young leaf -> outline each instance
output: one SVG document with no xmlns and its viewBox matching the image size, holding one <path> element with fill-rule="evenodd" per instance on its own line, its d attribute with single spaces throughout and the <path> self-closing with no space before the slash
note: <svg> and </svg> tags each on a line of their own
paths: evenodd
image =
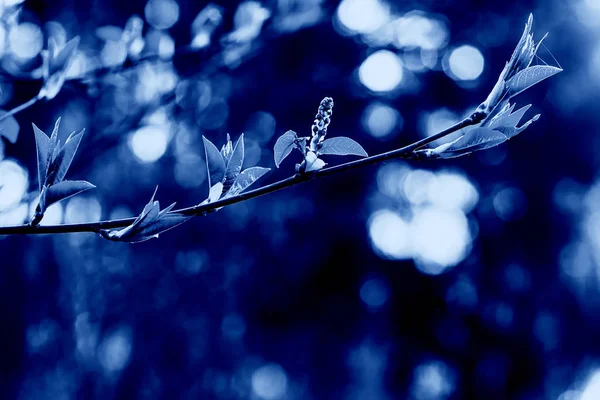
<svg viewBox="0 0 600 400">
<path fill-rule="evenodd" d="M 226 143 L 222 146 L 221 153 L 223 157 L 225 163 L 226 165 L 229 161 L 233 152 L 233 147 L 231 139 L 229 133 L 227 133 L 227 138 Z"/>
<path fill-rule="evenodd" d="M 134 235 L 130 235 L 127 241 L 133 243 L 139 243 L 154 238 L 158 238 L 159 234 L 163 233 L 180 225 L 192 218 L 192 217 L 174 213 L 176 214 L 165 214 L 157 218 L 140 230 Z M 169 207 L 171 208 L 176 204 L 174 203 Z M 168 210 L 166 209 L 162 211 Z"/>
<path fill-rule="evenodd" d="M 243 139 L 244 137 L 243 132 L 238 139 L 229 159 L 226 167 L 225 178 L 223 182 L 223 192 L 227 191 L 230 188 L 234 181 L 241 171 L 244 159 L 244 143 Z"/>
<path fill-rule="evenodd" d="M 48 151 L 48 160 L 47 165 L 50 166 L 51 162 L 56 156 L 59 149 L 58 138 L 58 133 L 61 120 L 61 117 L 58 117 L 52 132 L 50 136 Z"/>
<path fill-rule="evenodd" d="M 38 175 L 39 189 L 41 193 L 42 187 L 46 179 L 46 176 L 48 160 L 49 144 L 50 140 L 43 131 L 41 131 L 34 123 L 33 126 L 35 136 L 37 153 L 38 169 Z"/>
<path fill-rule="evenodd" d="M 215 184 L 223 181 L 225 174 L 226 167 L 222 155 L 211 141 L 207 139 L 203 135 L 203 139 L 205 150 L 205 154 L 208 173 L 209 183 L 210 188 Z"/>
<path fill-rule="evenodd" d="M 280 163 L 289 155 L 295 146 L 295 142 L 297 138 L 296 132 L 289 130 L 278 138 L 274 146 L 274 160 L 277 168 L 279 168 Z"/>
<path fill-rule="evenodd" d="M 236 178 L 233 184 L 229 190 L 224 194 L 223 199 L 235 196 L 241 193 L 249 187 L 256 181 L 265 174 L 270 171 L 270 168 L 259 167 L 255 166 L 247 169 L 241 172 Z"/>
<path fill-rule="evenodd" d="M 521 119 L 531 106 L 531 104 L 525 106 L 514 112 L 511 111 L 514 109 L 514 103 L 511 107 L 508 103 L 503 110 L 489 123 L 489 127 L 502 133 L 510 139 L 520 133 L 533 123 L 539 119 L 540 115 L 538 114 L 518 128 L 517 126 Z"/>
<path fill-rule="evenodd" d="M 75 134 L 74 132 L 70 135 L 65 143 L 60 150 L 54 163 L 56 163 L 58 168 L 56 177 L 55 179 L 57 183 L 63 180 L 69 168 L 76 153 L 84 133 L 86 129 L 82 129 L 79 133 Z"/>
<path fill-rule="evenodd" d="M 223 182 L 219 182 L 217 183 L 211 187 L 208 198 L 204 201 L 207 203 L 211 203 L 219 200 L 223 192 Z"/>
<path fill-rule="evenodd" d="M 427 158 L 453 158 L 445 155 L 444 152 L 448 149 L 458 141 L 462 139 L 464 135 L 455 139 L 450 142 L 446 143 L 432 149 L 424 149 L 415 151 L 418 154 L 425 154 Z"/>
<path fill-rule="evenodd" d="M 45 206 L 46 208 L 55 203 L 61 201 L 70 197 L 91 189 L 95 188 L 96 186 L 86 181 L 63 181 L 51 186 L 47 190 L 45 201 Z"/>
<path fill-rule="evenodd" d="M 324 161 L 317 157 L 317 155 L 313 152 L 312 151 L 308 151 L 305 159 L 306 165 L 305 172 L 317 171 L 323 168 L 326 164 Z"/>
<path fill-rule="evenodd" d="M 154 201 L 156 190 L 149 203 L 144 208 L 142 212 L 131 225 L 119 230 L 110 230 L 104 229 L 99 232 L 101 236 L 109 240 L 135 243 L 144 241 L 153 238 L 157 238 L 159 234 L 175 227 L 189 220 L 192 216 L 187 216 L 180 214 L 169 214 L 176 203 L 172 204 L 164 210 L 160 211 L 159 201 Z"/>
<path fill-rule="evenodd" d="M 508 139 L 505 135 L 500 132 L 484 127 L 478 127 L 468 131 L 462 136 L 451 143 L 451 145 L 446 148 L 439 149 L 434 149 L 434 154 L 438 154 L 440 158 L 453 158 L 468 154 L 472 152 L 486 149 L 497 146 Z"/>
<path fill-rule="evenodd" d="M 543 80 L 552 76 L 562 71 L 560 67 L 546 66 L 532 66 L 520 71 L 514 75 L 511 79 L 507 81 L 508 92 L 510 97 L 513 97 L 517 95 Z"/>
<path fill-rule="evenodd" d="M 11 143 L 15 143 L 18 137 L 20 127 L 14 116 L 11 116 L 0 122 L 0 136 L 6 137 Z M 0 109 L 0 118 L 8 112 Z"/>
<path fill-rule="evenodd" d="M 361 145 L 354 140 L 347 137 L 333 137 L 335 138 L 330 138 L 323 141 L 319 150 L 318 151 L 318 155 L 354 155 L 366 157 L 368 156 L 367 152 L 363 149 Z"/>
</svg>

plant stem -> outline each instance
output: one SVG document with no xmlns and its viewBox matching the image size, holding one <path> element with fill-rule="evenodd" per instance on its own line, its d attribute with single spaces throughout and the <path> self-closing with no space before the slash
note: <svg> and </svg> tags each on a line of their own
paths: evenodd
<svg viewBox="0 0 600 400">
<path fill-rule="evenodd" d="M 13 115 L 14 115 L 30 107 L 35 104 L 38 100 L 38 99 L 37 95 L 35 97 L 20 105 L 12 109 L 5 114 L 1 116 L 0 117 L 0 122 L 1 122 Z"/>
<path fill-rule="evenodd" d="M 172 211 L 170 212 L 194 216 L 203 216 L 221 207 L 234 204 L 287 188 L 314 179 L 335 174 L 352 169 L 381 162 L 385 160 L 402 158 L 410 159 L 415 157 L 414 151 L 434 141 L 468 126 L 475 125 L 482 121 L 485 115 L 479 112 L 473 114 L 456 124 L 438 133 L 401 148 L 369 157 L 327 168 L 309 174 L 298 174 L 274 183 L 232 197 L 207 204 L 190 207 Z M 7 227 L 0 227 L 0 235 L 29 234 L 50 234 L 84 232 L 98 232 L 102 229 L 120 228 L 131 224 L 136 218 L 125 218 L 127 219 L 110 220 L 87 223 L 54 225 L 50 226 L 34 226 L 26 225 Z"/>
</svg>

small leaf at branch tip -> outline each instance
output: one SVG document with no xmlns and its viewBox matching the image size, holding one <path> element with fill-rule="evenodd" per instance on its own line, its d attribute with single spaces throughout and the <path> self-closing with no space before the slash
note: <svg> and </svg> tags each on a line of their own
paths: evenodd
<svg viewBox="0 0 600 400">
<path fill-rule="evenodd" d="M 529 67 L 518 72 L 506 83 L 509 91 L 509 96 L 513 97 L 519 94 L 540 82 L 562 71 L 562 69 L 557 67 L 544 65 L 545 66 L 538 65 Z"/>
<path fill-rule="evenodd" d="M 501 132 L 485 127 L 477 127 L 467 131 L 464 135 L 449 143 L 440 146 L 432 150 L 432 154 L 436 154 L 441 158 L 452 158 L 462 156 L 477 151 L 488 149 L 496 146 L 506 141 L 509 138 Z"/>
</svg>

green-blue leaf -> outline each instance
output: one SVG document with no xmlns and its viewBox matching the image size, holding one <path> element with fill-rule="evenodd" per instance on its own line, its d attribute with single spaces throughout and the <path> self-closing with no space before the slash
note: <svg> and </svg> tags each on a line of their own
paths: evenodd
<svg viewBox="0 0 600 400">
<path fill-rule="evenodd" d="M 45 201 L 45 208 L 49 207 L 52 204 L 61 201 L 70 197 L 91 189 L 95 188 L 96 186 L 86 181 L 63 181 L 49 187 L 46 194 Z"/>
<path fill-rule="evenodd" d="M 225 177 L 223 183 L 223 192 L 227 191 L 233 183 L 236 177 L 240 174 L 242 167 L 244 159 L 244 134 L 242 133 L 238 139 L 233 149 L 228 161 L 226 168 Z"/>
<path fill-rule="evenodd" d="M 249 187 L 256 181 L 265 174 L 270 171 L 270 168 L 259 167 L 255 166 L 247 169 L 241 172 L 236 178 L 233 184 L 229 190 L 222 198 L 223 199 L 235 196 L 241 193 Z"/>
<path fill-rule="evenodd" d="M 294 148 L 297 137 L 296 132 L 289 130 L 278 138 L 274 146 L 274 160 L 277 168 L 279 168 L 280 163 L 289 155 Z"/>
<path fill-rule="evenodd" d="M 223 181 L 225 174 L 226 167 L 222 155 L 211 141 L 207 139 L 203 135 L 203 139 L 205 150 L 205 155 L 207 167 L 209 182 L 209 187 L 211 187 L 215 184 Z"/>
<path fill-rule="evenodd" d="M 511 79 L 506 82 L 507 87 L 509 91 L 509 96 L 513 97 L 517 95 L 538 83 L 562 71 L 562 69 L 560 68 L 544 65 L 546 66 L 535 66 L 529 67 L 515 74 Z"/>
<path fill-rule="evenodd" d="M 354 155 L 366 157 L 368 156 L 367 152 L 363 149 L 361 145 L 352 139 L 345 137 L 333 137 L 335 138 L 330 138 L 323 141 L 318 151 L 318 154 L 323 155 Z"/>
</svg>

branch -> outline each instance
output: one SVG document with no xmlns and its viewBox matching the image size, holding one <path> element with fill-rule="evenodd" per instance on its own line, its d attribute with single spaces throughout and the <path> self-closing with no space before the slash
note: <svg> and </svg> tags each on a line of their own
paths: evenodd
<svg viewBox="0 0 600 400">
<path fill-rule="evenodd" d="M 416 159 L 414 151 L 434 141 L 466 127 L 478 124 L 484 119 L 486 113 L 476 112 L 456 124 L 438 133 L 401 148 L 395 150 L 335 166 L 310 173 L 299 174 L 245 193 L 211 203 L 170 211 L 171 215 L 177 213 L 192 216 L 204 216 L 222 207 L 234 204 L 271 193 L 315 179 L 331 175 L 364 166 L 374 164 L 391 159 Z M 0 235 L 29 234 L 51 234 L 85 232 L 92 232 L 97 233 L 102 229 L 108 229 L 124 227 L 134 222 L 135 218 L 128 218 L 124 219 L 110 220 L 89 223 L 36 226 L 26 225 L 7 227 L 0 227 Z"/>
<path fill-rule="evenodd" d="M 24 103 L 10 110 L 1 116 L 0 117 L 0 122 L 1 122 L 10 117 L 34 105 L 39 99 L 39 98 L 40 97 L 36 96 Z"/>
</svg>

